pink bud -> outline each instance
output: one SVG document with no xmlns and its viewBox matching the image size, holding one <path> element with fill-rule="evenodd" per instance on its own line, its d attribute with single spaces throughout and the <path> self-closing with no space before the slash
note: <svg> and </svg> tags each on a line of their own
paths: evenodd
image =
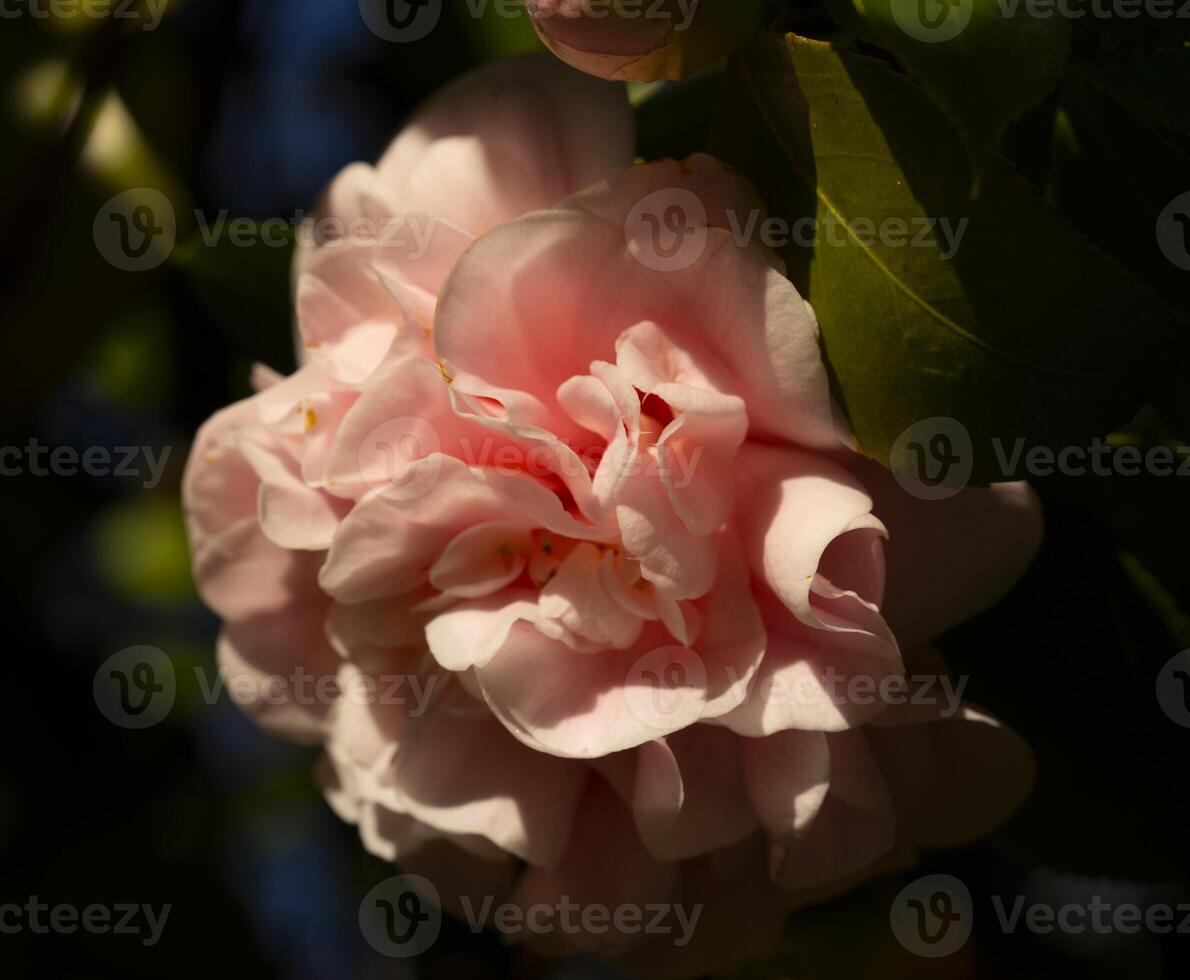
<svg viewBox="0 0 1190 980">
<path fill-rule="evenodd" d="M 768 0 L 523 0 L 542 41 L 556 55 L 573 66 L 594 75 L 610 79 L 648 81 L 664 78 L 678 79 L 727 54 L 764 23 Z"/>
</svg>

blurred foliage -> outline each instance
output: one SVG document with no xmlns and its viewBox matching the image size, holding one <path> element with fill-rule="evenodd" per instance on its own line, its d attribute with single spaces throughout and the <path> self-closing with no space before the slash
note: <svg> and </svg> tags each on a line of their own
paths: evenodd
<svg viewBox="0 0 1190 980">
<path fill-rule="evenodd" d="M 471 11 L 477 7 L 472 0 L 452 6 L 451 13 L 458 28 L 468 41 L 481 60 L 493 60 L 543 50 L 529 17 L 519 4 L 492 2 L 480 6 L 481 16 L 474 16 Z M 514 16 L 506 15 L 510 10 Z"/>
<path fill-rule="evenodd" d="M 192 598 L 193 590 L 188 549 L 178 500 L 171 496 L 144 495 L 110 508 L 103 514 L 95 543 L 95 554 L 99 573 L 112 587 L 130 598 L 158 602 Z"/>
</svg>

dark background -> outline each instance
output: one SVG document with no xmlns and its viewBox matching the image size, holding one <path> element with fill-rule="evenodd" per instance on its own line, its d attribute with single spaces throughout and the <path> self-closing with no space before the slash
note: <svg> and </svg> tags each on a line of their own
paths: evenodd
<svg viewBox="0 0 1190 980">
<path fill-rule="evenodd" d="M 137 477 L 3 476 L 0 600 L 4 608 L 0 785 L 0 902 L 172 904 L 160 945 L 146 950 L 137 936 L 0 934 L 0 977 L 179 977 L 325 978 L 594 975 L 593 963 L 541 965 L 454 925 L 418 963 L 383 960 L 365 945 L 355 920 L 362 895 L 393 870 L 369 856 L 323 803 L 311 780 L 312 753 L 261 736 L 225 697 L 207 704 L 195 671 L 212 684 L 216 622 L 194 596 L 177 492 L 190 436 L 212 411 L 246 394 L 251 362 L 292 369 L 287 248 L 199 248 L 185 214 L 289 220 L 349 161 L 374 158 L 423 97 L 468 67 L 535 45 L 525 19 L 476 21 L 454 0 L 437 31 L 413 45 L 388 45 L 367 31 L 355 0 L 194 0 L 173 3 L 159 30 L 86 17 L 63 22 L 26 16 L 0 21 L 0 202 L 1 446 L 151 446 L 171 452 L 162 484 L 148 491 Z M 1160 666 L 1190 642 L 1185 615 L 1187 491 L 1172 480 L 1050 481 L 1042 487 L 1051 528 L 1043 556 L 1009 601 L 946 640 L 957 671 L 971 675 L 970 697 L 1010 720 L 1037 747 L 1042 778 L 1027 810 L 993 841 L 961 852 L 928 856 L 922 870 L 958 874 L 978 896 L 1023 893 L 1070 901 L 1095 891 L 1144 902 L 1187 900 L 1190 733 L 1163 716 L 1152 691 Z M 1188 937 L 1007 937 L 983 927 L 962 954 L 940 962 L 916 960 L 897 948 L 888 930 L 888 903 L 910 876 L 887 879 L 798 919 L 788 947 L 765 975 L 799 977 L 1119 976 L 1174 977 Z M 168 263 L 148 273 L 123 273 L 104 261 L 91 237 L 93 217 L 111 196 L 139 185 L 159 188 L 179 203 L 179 247 Z M 165 722 L 143 732 L 118 728 L 97 711 L 91 682 L 105 658 L 136 644 L 165 650 L 177 671 L 177 704 Z M 1129 437 L 1143 442 L 1160 423 L 1150 419 Z M 1154 569 L 1174 591 L 1152 587 Z"/>
</svg>

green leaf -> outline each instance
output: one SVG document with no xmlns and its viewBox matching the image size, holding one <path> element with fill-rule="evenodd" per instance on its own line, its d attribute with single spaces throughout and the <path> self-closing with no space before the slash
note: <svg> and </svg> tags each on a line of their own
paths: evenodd
<svg viewBox="0 0 1190 980">
<path fill-rule="evenodd" d="M 868 21 L 857 7 L 858 0 L 826 0 L 826 6 L 830 15 L 838 26 L 855 37 L 874 44 L 880 43 L 874 26 Z"/>
<path fill-rule="evenodd" d="M 1186 213 L 1187 176 L 1190 172 L 1190 141 L 1173 131 L 1180 100 L 1155 88 L 1138 100 L 1137 89 L 1126 84 L 1133 74 L 1080 63 L 1072 65 L 1064 82 L 1059 103 L 1064 138 L 1055 142 L 1052 198 L 1062 213 L 1082 232 L 1126 266 L 1176 309 L 1190 310 L 1190 274 L 1185 267 L 1186 238 L 1179 251 L 1177 237 L 1154 232 L 1169 222 L 1170 213 Z M 1181 439 L 1190 439 L 1190 353 L 1185 351 L 1179 370 L 1156 398 L 1170 427 Z M 1189 52 L 1167 52 L 1178 57 L 1183 65 L 1190 66 Z M 1131 62 L 1126 68 L 1136 68 L 1148 62 Z M 1181 107 L 1186 122 L 1190 122 L 1190 112 Z"/>
<path fill-rule="evenodd" d="M 999 158 L 988 164 L 983 195 L 971 202 L 966 184 L 963 147 L 936 108 L 913 82 L 876 61 L 793 36 L 759 40 L 738 60 L 728 78 L 714 141 L 718 153 L 753 178 L 773 213 L 792 225 L 804 217 L 816 218 L 818 231 L 813 248 L 802 247 L 795 235 L 784 251 L 791 277 L 817 310 L 834 387 L 865 453 L 888 464 L 898 437 L 913 424 L 941 415 L 958 419 L 972 436 L 973 479 L 980 483 L 1006 478 L 999 454 L 1018 439 L 1049 447 L 1079 445 L 1126 422 L 1147 397 L 1181 341 L 1170 313 L 1153 294 L 1054 215 L 1031 186 Z M 932 221 L 936 240 L 912 244 Z M 908 223 L 909 237 L 894 234 Z"/>
<path fill-rule="evenodd" d="M 477 14 L 473 4 L 449 5 L 459 30 L 467 36 L 481 60 L 493 60 L 541 50 L 542 46 L 536 35 L 530 18 L 524 8 L 519 5 L 513 6 L 506 0 L 481 6 Z"/>
<path fill-rule="evenodd" d="M 1190 48 L 1181 48 L 1156 53 L 1149 57 L 1107 66 L 1100 66 L 1086 70 L 1093 80 L 1130 108 L 1145 118 L 1178 133 L 1190 136 L 1190 98 L 1186 97 L 1190 89 Z"/>
<path fill-rule="evenodd" d="M 1161 214 L 1188 190 L 1187 177 L 1190 172 L 1190 153 L 1170 133 L 1133 111 L 1118 91 L 1106 89 L 1099 84 L 1097 68 L 1081 64 L 1073 65 L 1063 86 L 1059 105 L 1066 137 L 1055 144 L 1052 198 L 1061 212 L 1081 231 L 1128 268 L 1177 309 L 1190 309 L 1190 272 L 1175 263 L 1176 254 L 1167 255 L 1162 249 L 1171 247 L 1155 232 Z"/>
<path fill-rule="evenodd" d="M 977 184 L 984 164 L 996 148 L 1005 128 L 1042 100 L 1054 88 L 1067 61 L 1071 45 L 1071 23 L 1064 17 L 1037 18 L 1029 15 L 1022 0 L 829 0 L 829 7 L 841 25 L 893 53 L 908 72 L 917 79 L 958 128 L 971 158 Z"/>
</svg>

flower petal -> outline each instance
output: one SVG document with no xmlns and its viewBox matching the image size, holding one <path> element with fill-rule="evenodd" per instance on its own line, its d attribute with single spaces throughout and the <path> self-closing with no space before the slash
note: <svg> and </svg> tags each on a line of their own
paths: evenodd
<svg viewBox="0 0 1190 980">
<path fill-rule="evenodd" d="M 623 87 L 587 77 L 544 54 L 501 61 L 474 72 L 443 90 L 418 113 L 378 164 L 378 180 L 387 198 L 402 212 L 417 211 L 444 218 L 477 235 L 530 211 L 544 208 L 632 163 L 634 138 L 632 116 Z"/>
<path fill-rule="evenodd" d="M 637 750 L 637 766 L 633 802 L 635 820 L 643 841 L 657 860 L 683 860 L 734 844 L 756 829 L 757 821 L 748 798 L 743 777 L 740 740 L 723 730 L 703 725 L 696 725 L 663 739 L 646 743 Z"/>
<path fill-rule="evenodd" d="M 1042 509 L 1036 493 L 1025 483 L 999 484 L 987 489 L 969 488 L 950 498 L 937 501 L 920 500 L 902 490 L 887 471 L 873 463 L 858 463 L 855 468 L 874 497 L 874 510 L 890 531 L 886 547 L 888 587 L 885 603 L 886 615 L 903 648 L 921 644 L 994 605 L 1019 580 L 1039 550 L 1043 533 Z"/>
<path fill-rule="evenodd" d="M 633 168 L 547 212 L 527 215 L 484 236 L 462 257 L 443 292 L 435 324 L 437 350 L 453 370 L 481 377 L 495 386 L 527 391 L 547 404 L 567 378 L 586 373 L 592 361 L 615 361 L 615 341 L 627 329 L 646 320 L 657 323 L 700 362 L 718 365 L 727 393 L 744 399 L 753 431 L 814 447 L 838 446 L 825 370 L 819 353 L 817 325 L 809 308 L 789 282 L 771 266 L 764 250 L 737 246 L 723 221 L 710 228 L 690 217 L 706 244 L 687 268 L 661 273 L 634 254 L 626 227 L 633 210 L 653 193 L 709 186 L 705 199 L 714 203 L 718 183 L 734 181 L 722 167 L 694 160 L 683 165 L 668 161 Z"/>
<path fill-rule="evenodd" d="M 852 532 L 883 531 L 883 526 L 871 512 L 872 500 L 853 475 L 823 457 L 795 450 L 749 444 L 739 454 L 739 479 L 751 491 L 743 495 L 737 507 L 737 520 L 743 542 L 754 572 L 766 583 L 797 618 L 811 627 L 826 628 L 811 604 L 811 592 L 828 548 L 838 539 Z M 878 571 L 882 556 L 870 548 L 854 552 L 868 568 L 848 569 L 855 578 L 870 585 L 882 578 Z"/>
<path fill-rule="evenodd" d="M 514 625 L 502 650 L 476 673 L 485 698 L 495 714 L 517 738 L 540 751 L 573 758 L 593 758 L 628 749 L 689 726 L 701 717 L 706 701 L 706 676 L 693 652 L 680 647 L 665 646 L 661 628 L 653 623 L 633 650 L 607 650 L 591 655 L 579 653 L 524 622 Z M 669 684 L 670 675 L 676 672 L 677 680 Z"/>
</svg>

